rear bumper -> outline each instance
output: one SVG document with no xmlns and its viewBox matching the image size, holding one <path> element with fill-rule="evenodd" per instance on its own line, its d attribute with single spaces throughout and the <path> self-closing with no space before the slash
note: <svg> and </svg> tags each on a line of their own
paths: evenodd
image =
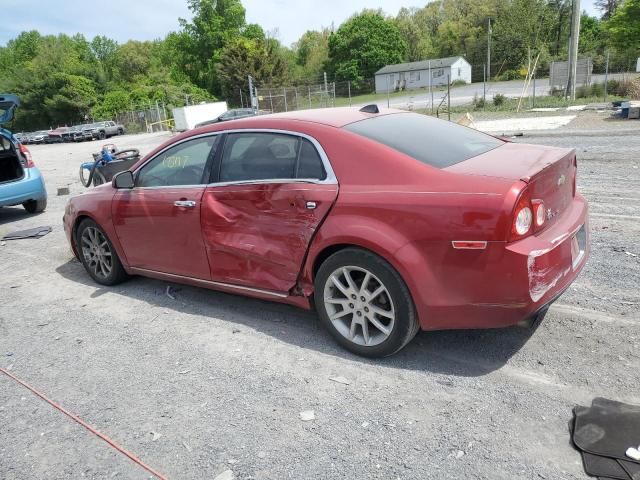
<svg viewBox="0 0 640 480">
<path fill-rule="evenodd" d="M 539 234 L 508 244 L 501 242 L 489 242 L 486 250 L 460 252 L 459 255 L 469 255 L 454 266 L 442 267 L 441 273 L 445 283 L 439 287 L 437 297 L 431 296 L 427 304 L 416 303 L 423 329 L 493 328 L 511 326 L 527 320 L 546 308 L 562 294 L 577 277 L 588 259 L 590 240 L 587 203 L 582 196 L 577 195 L 571 205 L 553 225 Z"/>
<path fill-rule="evenodd" d="M 24 169 L 25 174 L 23 179 L 17 181 L 4 184 L 0 184 L 0 206 L 9 206 L 18 205 L 31 200 L 42 200 L 47 198 L 46 190 L 43 177 L 36 167 Z"/>
</svg>

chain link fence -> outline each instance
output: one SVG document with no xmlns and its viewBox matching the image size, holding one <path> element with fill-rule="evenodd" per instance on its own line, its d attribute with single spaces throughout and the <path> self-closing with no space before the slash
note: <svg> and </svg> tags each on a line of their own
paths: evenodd
<svg viewBox="0 0 640 480">
<path fill-rule="evenodd" d="M 152 104 L 133 106 L 130 110 L 116 114 L 113 120 L 117 123 L 124 125 L 125 129 L 127 133 L 140 133 L 144 132 L 148 133 L 160 131 L 166 131 L 171 129 L 172 119 L 169 119 L 167 108 L 164 103 Z"/>
</svg>

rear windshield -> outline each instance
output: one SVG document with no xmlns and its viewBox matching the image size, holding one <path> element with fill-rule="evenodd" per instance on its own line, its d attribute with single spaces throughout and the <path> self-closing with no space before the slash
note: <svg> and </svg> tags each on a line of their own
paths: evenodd
<svg viewBox="0 0 640 480">
<path fill-rule="evenodd" d="M 505 142 L 475 130 L 428 116 L 414 113 L 403 113 L 378 116 L 346 125 L 345 129 L 383 144 L 412 157 L 428 165 L 439 168 L 445 168 L 496 148 Z"/>
</svg>

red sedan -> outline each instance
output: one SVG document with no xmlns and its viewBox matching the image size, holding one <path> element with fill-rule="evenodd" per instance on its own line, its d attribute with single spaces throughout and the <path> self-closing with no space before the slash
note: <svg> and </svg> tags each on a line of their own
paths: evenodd
<svg viewBox="0 0 640 480">
<path fill-rule="evenodd" d="M 131 171 L 118 174 L 112 182 L 70 199 L 63 221 L 72 249 L 96 282 L 111 286 L 134 274 L 287 303 L 308 309 L 315 307 L 323 323 L 340 344 L 356 353 L 369 356 L 389 356 L 404 347 L 419 330 L 503 327 L 537 319 L 576 277 L 585 264 L 589 248 L 587 202 L 576 190 L 576 156 L 574 150 L 510 143 L 459 125 L 412 113 L 366 107 L 314 110 L 256 117 L 203 127 L 177 136 L 143 158 Z"/>
</svg>

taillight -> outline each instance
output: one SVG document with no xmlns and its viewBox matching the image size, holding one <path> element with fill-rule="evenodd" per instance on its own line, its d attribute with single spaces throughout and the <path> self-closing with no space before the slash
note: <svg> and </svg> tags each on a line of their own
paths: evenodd
<svg viewBox="0 0 640 480">
<path fill-rule="evenodd" d="M 25 167 L 27 168 L 31 168 L 35 167 L 35 163 L 33 162 L 31 153 L 27 148 L 27 147 L 22 144 L 19 144 L 19 149 L 21 153 L 25 159 L 26 163 Z"/>
<path fill-rule="evenodd" d="M 511 240 L 517 240 L 525 237 L 532 231 L 533 209 L 528 193 L 525 189 L 521 194 L 514 210 L 513 217 L 513 222 L 511 232 Z"/>
<path fill-rule="evenodd" d="M 546 211 L 543 200 L 532 200 L 533 212 L 533 217 L 535 220 L 535 226 L 540 227 L 544 225 L 546 218 Z"/>
</svg>

